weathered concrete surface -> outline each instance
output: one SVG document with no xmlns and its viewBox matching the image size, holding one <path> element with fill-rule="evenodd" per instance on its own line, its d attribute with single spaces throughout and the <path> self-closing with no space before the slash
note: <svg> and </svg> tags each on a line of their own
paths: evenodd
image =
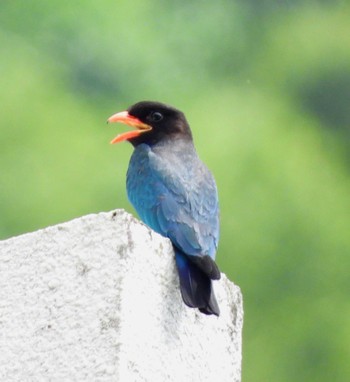
<svg viewBox="0 0 350 382">
<path fill-rule="evenodd" d="M 221 312 L 221 317 L 206 316 L 193 309 L 187 308 L 182 301 L 170 242 L 152 231 L 123 210 L 113 212 L 90 215 L 56 226 L 0 242 L 0 381 L 86 381 L 221 381 L 240 381 L 241 368 L 242 300 L 240 290 L 223 275 L 222 280 L 215 282 L 215 289 Z"/>
</svg>

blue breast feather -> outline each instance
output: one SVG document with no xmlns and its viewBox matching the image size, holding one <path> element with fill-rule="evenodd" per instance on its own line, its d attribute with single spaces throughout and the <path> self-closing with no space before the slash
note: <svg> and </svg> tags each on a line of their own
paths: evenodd
<svg viewBox="0 0 350 382">
<path fill-rule="evenodd" d="M 158 145 L 151 148 L 147 144 L 142 144 L 136 147 L 131 158 L 127 175 L 127 190 L 129 199 L 142 220 L 154 230 L 170 239 L 174 245 L 188 255 L 201 257 L 208 255 L 214 260 L 219 237 L 219 213 L 217 189 L 213 176 L 203 163 L 199 159 L 192 144 L 184 143 L 183 145 L 177 144 L 177 149 L 164 145 Z"/>
</svg>

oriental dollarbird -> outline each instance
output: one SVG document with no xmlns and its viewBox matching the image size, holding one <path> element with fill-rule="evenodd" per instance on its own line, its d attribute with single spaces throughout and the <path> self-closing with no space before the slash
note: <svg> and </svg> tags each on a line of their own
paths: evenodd
<svg viewBox="0 0 350 382">
<path fill-rule="evenodd" d="M 199 158 L 195 149 L 189 124 L 182 112 L 170 106 L 156 102 L 144 101 L 135 104 L 124 111 L 112 115 L 107 122 L 120 122 L 136 128 L 119 135 L 110 142 L 115 143 L 127 140 L 134 146 L 127 173 L 127 190 L 128 198 L 143 221 L 156 232 L 170 239 L 174 247 L 176 263 L 178 271 L 182 298 L 187 306 L 197 308 L 204 314 L 219 316 L 219 309 L 213 289 L 212 280 L 220 280 L 220 272 L 214 260 L 218 244 L 219 234 L 219 212 L 217 187 L 212 174 Z"/>
</svg>

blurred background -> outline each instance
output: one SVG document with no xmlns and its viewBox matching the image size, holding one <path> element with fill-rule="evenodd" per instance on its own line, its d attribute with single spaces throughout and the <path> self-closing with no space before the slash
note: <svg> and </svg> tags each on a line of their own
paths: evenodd
<svg viewBox="0 0 350 382">
<path fill-rule="evenodd" d="M 2 0 L 0 6 L 0 235 L 2 239 L 69 220 L 85 214 L 122 208 L 134 213 L 126 197 L 125 176 L 132 147 L 126 143 L 113 146 L 108 143 L 121 130 L 119 125 L 106 125 L 106 120 L 112 113 L 123 110 L 136 101 L 148 99 L 169 103 L 184 111 L 190 122 L 199 154 L 215 175 L 219 187 L 222 225 L 218 260 L 221 270 L 243 290 L 245 311 L 243 354 L 243 382 L 342 381 L 350 380 L 350 72 L 350 4 L 346 1 L 287 0 L 149 1 L 90 1 Z"/>
</svg>

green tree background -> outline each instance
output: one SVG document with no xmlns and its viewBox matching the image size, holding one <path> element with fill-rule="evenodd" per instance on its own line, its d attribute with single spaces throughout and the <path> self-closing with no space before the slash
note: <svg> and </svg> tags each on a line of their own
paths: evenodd
<svg viewBox="0 0 350 382">
<path fill-rule="evenodd" d="M 243 380 L 247 382 L 342 381 L 350 379 L 350 233 L 350 4 L 346 1 L 287 0 L 149 1 L 91 1 L 2 0 L 0 6 L 0 116 L 0 239 L 6 238 L 90 213 L 119 208 L 132 210 L 125 193 L 125 175 L 132 148 L 129 144 L 108 145 L 121 127 L 105 125 L 107 117 L 139 100 L 150 99 L 170 103 L 185 112 L 191 124 L 199 154 L 216 175 L 220 195 L 222 224 L 218 261 L 221 268 L 243 290 L 245 309 L 243 356 Z"/>
</svg>

